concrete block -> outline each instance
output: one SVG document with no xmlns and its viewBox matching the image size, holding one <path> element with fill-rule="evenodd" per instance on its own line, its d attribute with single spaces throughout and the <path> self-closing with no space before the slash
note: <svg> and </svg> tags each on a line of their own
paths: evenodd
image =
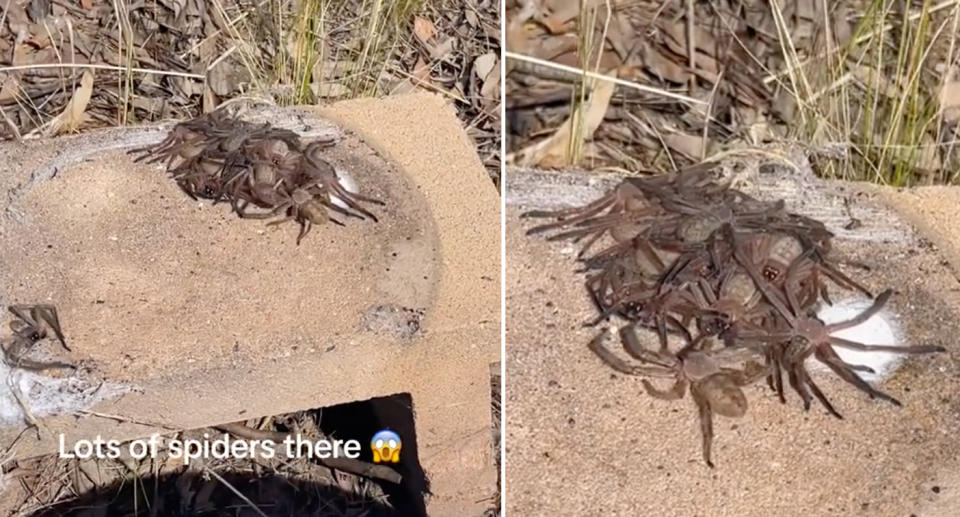
<svg viewBox="0 0 960 517">
<path fill-rule="evenodd" d="M 410 393 L 414 406 L 420 462 L 431 481 L 430 515 L 470 515 L 482 512 L 482 501 L 496 491 L 490 439 L 489 363 L 499 360 L 500 295 L 499 198 L 452 109 L 438 96 L 424 94 L 340 103 L 326 108 L 262 109 L 254 116 L 311 136 L 337 134 L 341 142 L 329 152 L 330 161 L 356 183 L 360 192 L 385 200 L 378 223 L 350 220 L 346 227 L 318 226 L 297 246 L 294 222 L 267 227 L 263 221 L 238 219 L 227 206 L 189 200 L 158 167 L 135 164 L 123 151 L 162 138 L 165 128 L 111 130 L 82 136 L 0 146 L 0 189 L 7 193 L 0 222 L 0 303 L 55 303 L 72 352 L 67 358 L 85 366 L 68 390 L 52 390 L 53 378 L 24 384 L 40 400 L 67 396 L 66 405 L 36 414 L 46 429 L 41 440 L 25 433 L 14 449 L 19 457 L 55 452 L 59 432 L 70 442 L 99 435 L 120 440 L 400 393 Z M 23 418 L 5 418 L 0 443 L 10 445 L 23 428 Z M 109 387 L 97 401 L 96 386 Z"/>
</svg>

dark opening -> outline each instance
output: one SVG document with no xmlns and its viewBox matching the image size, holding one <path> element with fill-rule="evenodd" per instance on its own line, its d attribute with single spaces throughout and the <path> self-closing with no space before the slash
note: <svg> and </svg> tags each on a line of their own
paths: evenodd
<svg viewBox="0 0 960 517">
<path fill-rule="evenodd" d="M 382 429 L 388 429 L 397 433 L 402 441 L 400 461 L 395 468 L 404 477 L 400 485 L 384 484 L 383 488 L 391 503 L 401 515 L 416 517 L 426 516 L 424 496 L 429 493 L 429 482 L 419 462 L 412 397 L 407 392 L 395 395 L 328 407 L 320 410 L 320 427 L 323 432 L 335 438 L 358 439 L 364 446 L 360 459 L 366 461 L 372 461 L 372 451 L 369 444 L 373 434 Z"/>
<path fill-rule="evenodd" d="M 306 516 L 397 517 L 406 515 L 374 500 L 364 499 L 334 486 L 272 475 L 258 476 L 248 473 L 221 473 L 224 482 L 214 479 L 205 479 L 202 470 L 178 474 L 168 474 L 157 477 L 140 478 L 136 483 L 128 481 L 100 488 L 75 499 L 37 511 L 30 517 L 87 517 L 93 515 L 100 517 L 145 517 L 149 516 L 176 517 L 210 517 L 233 516 L 256 517 L 262 512 L 270 517 Z M 243 493 L 243 497 L 239 496 L 223 482 Z M 257 507 L 259 513 L 251 507 L 250 502 Z"/>
<path fill-rule="evenodd" d="M 412 397 L 406 393 L 283 415 L 275 415 L 271 420 L 279 432 L 292 432 L 291 422 L 312 421 L 323 434 L 331 439 L 356 440 L 361 444 L 360 461 L 373 462 L 371 439 L 379 430 L 388 429 L 398 434 L 402 442 L 399 463 L 386 465 L 403 475 L 401 483 L 371 480 L 381 491 L 376 498 L 311 478 L 298 477 L 243 460 L 233 460 L 235 467 L 224 468 L 223 464 L 208 463 L 212 470 L 194 467 L 157 476 L 143 476 L 106 483 L 78 496 L 64 500 L 63 494 L 30 515 L 34 517 L 85 516 L 95 514 L 102 517 L 183 516 L 297 516 L 379 517 L 383 516 L 426 517 L 425 495 L 429 493 L 429 483 L 419 462 Z M 76 468 L 75 462 L 61 465 L 68 472 Z M 187 431 L 195 435 L 211 429 Z"/>
</svg>

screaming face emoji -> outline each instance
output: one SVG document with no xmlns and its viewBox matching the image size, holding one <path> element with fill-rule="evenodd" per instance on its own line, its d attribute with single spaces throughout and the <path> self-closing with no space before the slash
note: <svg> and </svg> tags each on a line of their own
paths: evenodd
<svg viewBox="0 0 960 517">
<path fill-rule="evenodd" d="M 398 463 L 401 446 L 401 441 L 399 437 L 395 432 L 388 430 L 381 430 L 375 434 L 371 440 L 371 448 L 373 452 L 373 463 Z"/>
</svg>

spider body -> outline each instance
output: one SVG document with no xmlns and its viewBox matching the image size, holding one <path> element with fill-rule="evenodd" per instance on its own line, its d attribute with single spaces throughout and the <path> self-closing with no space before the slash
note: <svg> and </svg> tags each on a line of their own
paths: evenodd
<svg viewBox="0 0 960 517">
<path fill-rule="evenodd" d="M 676 400 L 684 397 L 688 388 L 698 410 L 702 441 L 702 453 L 705 464 L 714 467 L 711 456 L 714 414 L 732 418 L 742 417 L 748 409 L 748 402 L 741 388 L 752 383 L 766 375 L 766 368 L 755 362 L 756 352 L 748 348 L 724 348 L 711 350 L 704 335 L 691 341 L 676 353 L 649 350 L 642 346 L 631 328 L 625 327 L 620 332 L 623 347 L 632 358 L 638 360 L 640 364 L 632 364 L 617 356 L 602 344 L 607 333 L 603 332 L 593 339 L 589 346 L 604 362 L 622 373 L 657 378 L 672 378 L 674 382 L 668 390 L 659 390 L 645 378 L 641 381 L 647 393 L 656 398 L 667 400 Z M 742 368 L 731 367 L 746 363 Z"/>
<path fill-rule="evenodd" d="M 11 341 L 0 343 L 5 361 L 9 366 L 39 371 L 50 369 L 75 368 L 70 364 L 57 361 L 51 362 L 41 362 L 26 357 L 32 347 L 38 342 L 48 337 L 48 331 L 52 331 L 57 340 L 65 350 L 70 351 L 63 334 L 56 309 L 53 305 L 45 304 L 37 305 L 13 305 L 8 307 L 9 312 L 17 319 L 8 324 L 14 336 Z"/>
</svg>

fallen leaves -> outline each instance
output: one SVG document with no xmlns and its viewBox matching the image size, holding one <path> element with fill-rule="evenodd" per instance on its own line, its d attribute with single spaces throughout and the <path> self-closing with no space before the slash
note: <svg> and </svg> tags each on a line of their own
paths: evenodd
<svg viewBox="0 0 960 517">
<path fill-rule="evenodd" d="M 895 9 L 878 13 L 875 27 L 851 2 L 741 2 L 733 0 L 690 2 L 651 0 L 616 2 L 519 1 L 507 8 L 505 31 L 507 41 L 506 90 L 510 158 L 523 165 L 565 165 L 570 118 L 580 80 L 576 74 L 562 74 L 552 65 L 603 70 L 616 68 L 623 79 L 642 88 L 623 88 L 611 99 L 606 118 L 593 133 L 593 145 L 586 145 L 592 166 L 624 166 L 634 162 L 663 170 L 695 162 L 716 148 L 757 145 L 785 139 L 806 142 L 812 150 L 843 145 L 853 150 L 837 168 L 819 160 L 820 173 L 867 178 L 893 174 L 909 183 L 936 177 L 960 179 L 960 153 L 956 150 L 960 119 L 960 78 L 950 26 L 957 26 L 947 2 L 926 10 L 913 5 L 906 14 Z M 874 132 L 884 135 L 880 144 L 875 141 Z M 955 70 L 943 73 L 951 62 Z M 897 52 L 877 51 L 877 46 Z"/>
<path fill-rule="evenodd" d="M 480 80 L 483 85 L 480 90 L 481 96 L 486 99 L 499 101 L 500 93 L 500 72 L 499 59 L 496 54 L 489 52 L 478 57 L 473 64 L 473 70 L 476 78 Z"/>
<path fill-rule="evenodd" d="M 575 143 L 574 139 L 585 141 L 590 140 L 602 121 L 608 109 L 616 86 L 614 82 L 595 80 L 596 85 L 581 109 L 582 117 L 578 125 L 580 130 L 574 130 L 578 115 L 576 112 L 565 120 L 551 136 L 532 145 L 518 152 L 511 160 L 519 165 L 536 166 L 547 168 L 560 168 L 572 165 L 577 161 L 571 152 Z M 610 74 L 616 78 L 616 70 Z"/>
</svg>

